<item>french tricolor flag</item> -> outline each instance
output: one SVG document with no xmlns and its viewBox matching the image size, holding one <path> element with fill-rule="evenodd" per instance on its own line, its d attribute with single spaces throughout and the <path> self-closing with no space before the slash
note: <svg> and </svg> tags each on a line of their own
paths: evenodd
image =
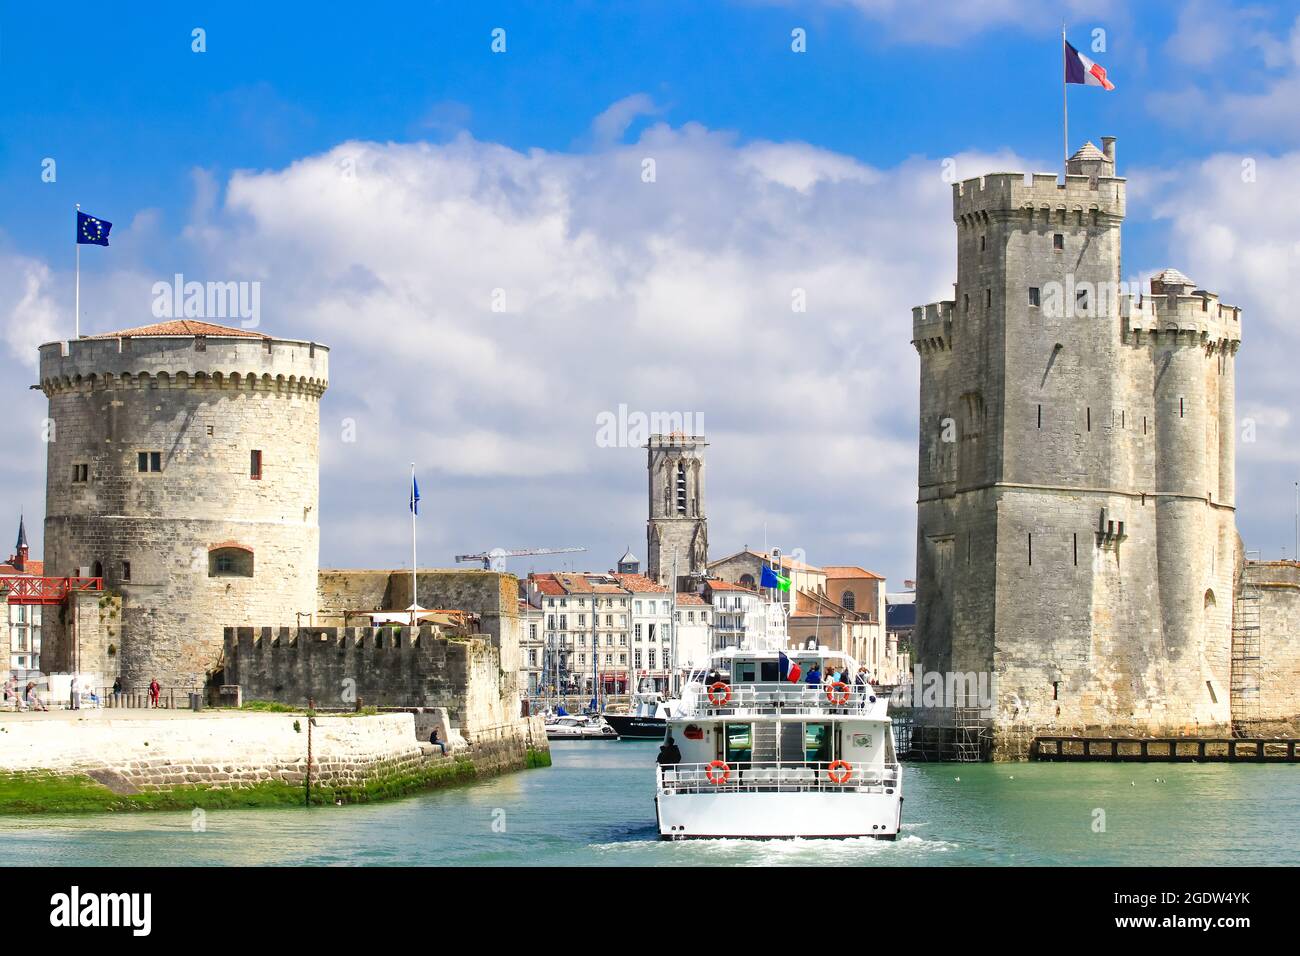
<svg viewBox="0 0 1300 956">
<path fill-rule="evenodd" d="M 781 677 L 790 682 L 798 682 L 802 673 L 800 666 L 795 662 L 790 659 L 783 652 L 779 652 L 779 665 Z"/>
<path fill-rule="evenodd" d="M 1082 54 L 1066 41 L 1065 46 L 1065 83 L 1098 86 L 1108 91 L 1115 90 L 1114 85 L 1107 78 L 1106 70 L 1101 66 Z"/>
</svg>

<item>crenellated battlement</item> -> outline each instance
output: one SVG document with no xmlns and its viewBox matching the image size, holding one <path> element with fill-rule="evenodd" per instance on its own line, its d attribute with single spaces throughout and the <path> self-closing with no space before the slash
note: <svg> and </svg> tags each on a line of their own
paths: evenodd
<svg viewBox="0 0 1300 956">
<path fill-rule="evenodd" d="M 912 343 L 919 353 L 923 355 L 931 352 L 952 350 L 951 336 L 955 301 L 947 300 L 913 308 L 913 330 Z"/>
<path fill-rule="evenodd" d="M 1241 342 L 1241 308 L 1221 303 L 1217 295 L 1202 290 L 1184 294 L 1171 292 L 1163 294 L 1121 297 L 1122 331 L 1126 338 L 1133 333 L 1176 339 L 1180 337 L 1195 343 L 1235 350 Z"/>
<path fill-rule="evenodd" d="M 953 184 L 953 219 L 961 227 L 987 222 L 991 218 L 1003 219 L 1020 218 L 1031 222 L 1081 220 L 1115 223 L 1124 219 L 1126 208 L 1126 179 L 1119 177 L 1091 177 L 1084 175 L 1066 175 L 1063 184 L 1055 174 L 992 173 Z"/>
<path fill-rule="evenodd" d="M 319 397 L 328 387 L 328 347 L 318 343 L 258 336 L 174 335 L 144 336 L 121 335 L 112 337 L 86 338 L 48 343 L 39 347 L 40 385 L 46 394 L 86 388 L 127 388 L 150 387 L 241 389 L 252 391 L 307 394 Z"/>
</svg>

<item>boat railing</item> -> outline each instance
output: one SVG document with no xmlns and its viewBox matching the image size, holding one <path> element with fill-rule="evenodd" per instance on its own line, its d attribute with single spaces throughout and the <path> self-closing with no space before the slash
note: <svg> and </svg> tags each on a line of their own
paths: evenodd
<svg viewBox="0 0 1300 956">
<path fill-rule="evenodd" d="M 901 770 L 899 763 L 824 761 L 796 763 L 772 762 L 733 762 L 714 761 L 710 763 L 684 763 L 657 766 L 658 782 L 661 790 L 674 793 L 783 792 L 891 792 L 898 787 Z"/>
<path fill-rule="evenodd" d="M 839 682 L 815 685 L 788 683 L 717 683 L 702 688 L 689 702 L 694 705 L 688 713 L 693 716 L 718 716 L 759 714 L 770 715 L 809 713 L 855 714 L 883 719 L 887 710 L 887 699 L 878 695 L 873 687 Z"/>
</svg>

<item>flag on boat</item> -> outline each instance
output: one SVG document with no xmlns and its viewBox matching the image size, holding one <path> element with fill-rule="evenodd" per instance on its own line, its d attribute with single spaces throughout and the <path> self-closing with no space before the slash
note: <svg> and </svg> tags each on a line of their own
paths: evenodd
<svg viewBox="0 0 1300 956">
<path fill-rule="evenodd" d="M 800 666 L 789 658 L 783 652 L 779 652 L 779 666 L 781 678 L 790 682 L 798 682 L 802 673 Z"/>
<path fill-rule="evenodd" d="M 1098 86 L 1108 91 L 1115 90 L 1114 85 L 1108 80 L 1106 70 L 1101 66 L 1082 54 L 1066 41 L 1065 68 L 1065 83 Z"/>
<path fill-rule="evenodd" d="M 778 573 L 768 566 L 763 566 L 761 574 L 761 586 L 765 588 L 774 588 L 785 591 L 790 591 L 790 579 Z"/>
<path fill-rule="evenodd" d="M 420 499 L 420 495 L 417 482 L 413 473 L 412 478 L 412 485 L 409 503 L 409 507 L 413 514 L 418 515 L 418 506 Z"/>
</svg>

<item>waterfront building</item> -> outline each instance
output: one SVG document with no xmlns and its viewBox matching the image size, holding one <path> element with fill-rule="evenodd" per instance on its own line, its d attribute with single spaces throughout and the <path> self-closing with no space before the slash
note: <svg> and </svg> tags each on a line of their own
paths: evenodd
<svg viewBox="0 0 1300 956">
<path fill-rule="evenodd" d="M 544 627 L 544 610 L 539 606 L 534 606 L 526 597 L 519 600 L 519 615 L 521 623 L 520 652 L 520 691 L 526 696 L 536 696 L 543 693 L 544 662 L 545 654 Z"/>
<path fill-rule="evenodd" d="M 42 618 L 43 607 L 39 605 L 9 604 L 6 599 L 7 623 L 7 668 L 5 675 L 12 673 L 23 679 L 27 672 L 41 670 Z M 0 568 L 0 576 L 44 576 L 44 562 L 30 558 L 24 519 L 20 517 L 15 551 Z M 5 599 L 8 589 L 0 585 L 0 600 Z"/>
<path fill-rule="evenodd" d="M 756 647 L 766 640 L 773 628 L 769 606 L 776 604 L 766 600 L 758 591 L 727 581 L 710 579 L 705 582 L 704 598 L 712 608 L 713 629 L 709 652 L 743 646 Z"/>
<path fill-rule="evenodd" d="M 712 645 L 712 624 L 713 608 L 702 596 L 693 592 L 680 592 L 675 597 L 673 634 L 678 668 L 685 670 L 696 670 L 706 666 Z"/>
<path fill-rule="evenodd" d="M 543 649 L 541 685 L 547 693 L 591 693 L 598 685 L 603 693 L 623 693 L 628 690 L 633 657 L 631 643 L 633 611 L 632 594 L 620 584 L 615 573 L 593 572 L 531 573 L 527 580 L 529 603 L 541 611 Z"/>
<path fill-rule="evenodd" d="M 614 577 L 629 596 L 631 609 L 631 664 L 636 686 L 647 679 L 653 682 L 656 689 L 662 691 L 667 690 L 674 663 L 673 633 L 671 627 L 673 619 L 673 592 L 643 574 L 615 574 Z"/>
</svg>

